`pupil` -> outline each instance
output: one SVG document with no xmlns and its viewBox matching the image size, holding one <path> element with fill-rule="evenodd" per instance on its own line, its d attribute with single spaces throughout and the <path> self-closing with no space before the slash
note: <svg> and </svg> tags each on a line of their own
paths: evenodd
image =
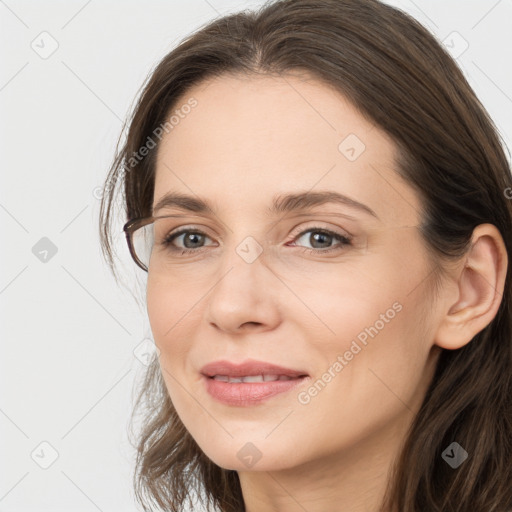
<svg viewBox="0 0 512 512">
<path fill-rule="evenodd" d="M 184 238 L 184 244 L 188 249 L 189 247 L 188 243 L 192 237 L 196 237 L 201 238 L 199 237 L 203 236 L 196 233 L 190 233 L 189 235 Z M 193 240 L 192 243 L 194 243 Z M 194 247 L 193 245 L 192 248 Z"/>
<path fill-rule="evenodd" d="M 323 233 L 315 233 L 317 234 L 312 234 L 312 238 L 316 241 L 318 241 L 318 237 L 320 237 L 320 242 L 321 244 L 322 237 L 327 237 L 328 240 L 330 239 L 330 235 Z M 327 245 L 329 245 L 329 244 L 327 241 Z"/>
</svg>

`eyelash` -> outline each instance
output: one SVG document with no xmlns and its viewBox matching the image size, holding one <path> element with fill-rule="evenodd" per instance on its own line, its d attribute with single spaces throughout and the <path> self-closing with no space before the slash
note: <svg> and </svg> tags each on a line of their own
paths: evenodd
<svg viewBox="0 0 512 512">
<path fill-rule="evenodd" d="M 305 252 L 312 254 L 324 254 L 341 249 L 345 246 L 352 245 L 351 238 L 336 232 L 324 228 L 316 227 L 311 227 L 299 233 L 294 237 L 293 241 L 301 237 L 308 232 L 316 232 L 331 236 L 341 242 L 339 245 L 326 249 L 318 249 L 302 248 L 304 253 Z M 210 238 L 207 234 L 201 231 L 188 228 L 184 228 L 169 235 L 164 240 L 162 244 L 174 252 L 180 252 L 180 255 L 203 252 L 201 251 L 207 247 L 202 247 L 197 249 L 179 248 L 174 247 L 172 243 L 176 238 L 183 234 L 194 234 L 203 235 Z"/>
</svg>

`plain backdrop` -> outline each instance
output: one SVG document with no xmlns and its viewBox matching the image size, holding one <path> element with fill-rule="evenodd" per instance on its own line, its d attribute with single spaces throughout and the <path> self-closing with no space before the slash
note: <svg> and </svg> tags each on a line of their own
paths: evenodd
<svg viewBox="0 0 512 512">
<path fill-rule="evenodd" d="M 263 4 L 238 0 L 126 1 L 48 1 L 0 0 L 1 65 L 0 70 L 0 302 L 1 310 L 0 333 L 0 512 L 129 512 L 137 510 L 132 490 L 133 451 L 126 437 L 134 383 L 145 369 L 144 360 L 151 334 L 145 310 L 130 294 L 130 282 L 135 273 L 128 256 L 126 286 L 117 286 L 100 256 L 98 231 L 99 187 L 105 178 L 124 119 L 144 79 L 157 62 L 185 36 L 216 16 Z M 509 146 L 512 135 L 512 3 L 508 0 L 396 0 L 388 2 L 412 14 L 442 41 L 450 40 L 456 59 Z"/>
</svg>

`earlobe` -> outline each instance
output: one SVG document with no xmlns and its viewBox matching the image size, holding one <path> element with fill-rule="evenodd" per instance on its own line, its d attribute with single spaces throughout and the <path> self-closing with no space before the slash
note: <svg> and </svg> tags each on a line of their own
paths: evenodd
<svg viewBox="0 0 512 512">
<path fill-rule="evenodd" d="M 503 294 L 508 263 L 508 258 L 506 248 L 499 230 L 492 224 L 481 224 L 474 229 L 470 248 L 462 259 L 453 276 L 457 287 L 457 299 L 448 303 L 435 337 L 435 344 L 445 349 L 454 350 L 462 347 L 471 341 L 473 337 L 490 324 L 496 315 L 500 305 Z"/>
</svg>

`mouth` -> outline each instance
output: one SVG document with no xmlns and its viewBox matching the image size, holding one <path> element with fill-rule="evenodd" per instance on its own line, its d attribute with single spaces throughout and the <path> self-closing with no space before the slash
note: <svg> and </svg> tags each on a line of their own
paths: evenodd
<svg viewBox="0 0 512 512">
<path fill-rule="evenodd" d="M 257 375 L 237 377 L 232 377 L 228 375 L 215 375 L 207 378 L 221 382 L 236 383 L 247 383 L 284 381 L 288 381 L 296 379 L 299 379 L 303 377 L 307 377 L 307 375 L 303 375 L 296 377 L 292 377 L 287 375 L 283 375 L 261 374 L 262 375 Z"/>
<path fill-rule="evenodd" d="M 268 363 L 250 360 L 238 365 L 227 361 L 220 361 L 206 365 L 202 368 L 201 373 L 205 382 L 206 389 L 212 398 L 226 405 L 235 406 L 253 406 L 264 402 L 271 398 L 289 391 L 311 378 L 305 371 L 286 368 Z"/>
<path fill-rule="evenodd" d="M 264 381 L 286 380 L 286 378 L 295 378 L 308 376 L 306 371 L 288 368 L 271 363 L 254 360 L 247 360 L 242 363 L 236 363 L 224 360 L 220 360 L 208 364 L 202 367 L 201 373 L 207 377 L 220 378 L 224 381 L 226 379 L 244 379 L 245 382 L 261 382 L 260 378 Z"/>
</svg>

